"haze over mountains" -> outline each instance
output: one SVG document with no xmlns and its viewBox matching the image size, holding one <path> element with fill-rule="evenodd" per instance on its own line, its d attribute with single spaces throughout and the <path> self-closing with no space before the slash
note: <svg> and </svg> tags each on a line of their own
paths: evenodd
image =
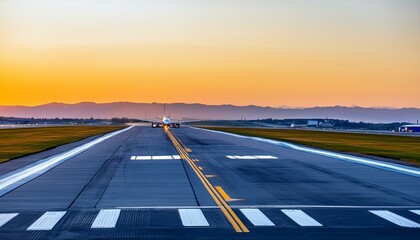
<svg viewBox="0 0 420 240">
<path fill-rule="evenodd" d="M 415 122 L 420 119 L 420 109 L 416 108 L 403 108 L 399 109 L 385 108 L 340 107 L 342 106 L 326 107 L 298 108 L 280 108 L 252 106 L 215 105 L 172 103 L 166 105 L 166 114 L 175 119 L 219 120 L 223 119 L 228 120 L 273 118 L 277 119 L 294 118 L 323 118 L 344 119 L 352 121 L 360 121 L 377 123 L 382 122 Z M 57 118 L 106 118 L 121 117 L 154 119 L 163 115 L 164 104 L 158 103 L 143 103 L 121 102 L 99 104 L 90 102 L 84 102 L 75 104 L 53 103 L 31 107 L 23 106 L 0 106 L 0 116 L 12 117 Z"/>
</svg>

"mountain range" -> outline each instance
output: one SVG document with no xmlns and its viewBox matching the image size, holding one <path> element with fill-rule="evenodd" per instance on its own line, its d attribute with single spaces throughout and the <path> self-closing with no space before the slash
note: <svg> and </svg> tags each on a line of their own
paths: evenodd
<svg viewBox="0 0 420 240">
<path fill-rule="evenodd" d="M 376 123 L 399 122 L 417 122 L 420 118 L 420 109 L 416 108 L 373 108 L 336 106 L 328 107 L 292 108 L 282 108 L 254 106 L 215 105 L 174 103 L 162 104 L 164 103 L 144 103 L 122 102 L 104 103 L 83 102 L 75 104 L 52 103 L 36 106 L 0 106 L 0 116 L 10 117 L 59 118 L 102 118 L 125 117 L 130 118 L 153 119 L 157 117 L 162 117 L 164 113 L 164 105 L 166 110 L 166 115 L 170 115 L 173 119 L 184 120 L 192 119 L 203 120 L 223 120 L 256 119 L 271 118 L 275 119 L 298 118 L 319 118 L 342 119 L 359 122 L 360 121 Z"/>
</svg>

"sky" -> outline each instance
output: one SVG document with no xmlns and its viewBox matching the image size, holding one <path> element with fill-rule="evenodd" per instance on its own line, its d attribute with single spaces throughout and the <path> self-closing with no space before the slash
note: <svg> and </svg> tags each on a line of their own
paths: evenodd
<svg viewBox="0 0 420 240">
<path fill-rule="evenodd" d="M 304 107 L 321 106 L 408 107 L 420 107 L 420 0 L 288 0 L 211 0 L 207 1 L 143 0 L 0 0 L 0 105 L 24 105 L 31 106 L 54 102 L 74 103 L 88 101 L 101 103 L 122 101 L 139 102 L 181 102 L 190 103 Z"/>
</svg>

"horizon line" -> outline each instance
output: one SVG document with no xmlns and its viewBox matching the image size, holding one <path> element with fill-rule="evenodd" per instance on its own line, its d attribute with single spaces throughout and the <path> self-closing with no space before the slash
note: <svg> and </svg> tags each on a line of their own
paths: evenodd
<svg viewBox="0 0 420 240">
<path fill-rule="evenodd" d="M 246 107 L 259 107 L 263 108 L 286 109 L 298 109 L 319 108 L 337 107 L 352 108 L 360 108 L 383 109 L 395 110 L 400 109 L 420 109 L 419 107 L 403 107 L 381 106 L 365 106 L 353 105 L 349 106 L 343 105 L 328 105 L 302 106 L 289 106 L 285 105 L 275 106 L 270 106 L 266 105 L 266 106 L 252 104 L 244 105 L 237 105 L 228 103 L 220 104 L 210 104 L 195 102 L 143 102 L 123 101 L 105 102 L 83 101 L 73 103 L 59 102 L 50 102 L 34 105 L 25 105 L 21 104 L 15 105 L 0 105 L 0 107 L 37 107 L 51 104 L 55 104 L 74 105 L 87 103 L 96 104 L 109 104 L 118 103 L 141 104 L 157 104 L 162 105 L 167 104 L 171 105 L 172 104 L 198 105 L 211 106 L 223 106 Z"/>
</svg>

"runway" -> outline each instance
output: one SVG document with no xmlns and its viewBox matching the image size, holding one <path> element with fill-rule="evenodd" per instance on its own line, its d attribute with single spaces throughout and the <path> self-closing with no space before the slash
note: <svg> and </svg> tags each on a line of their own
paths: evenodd
<svg viewBox="0 0 420 240">
<path fill-rule="evenodd" d="M 420 179 L 416 172 L 420 170 L 394 164 L 403 171 L 368 165 L 261 141 L 187 127 L 172 129 L 167 133 L 162 129 L 140 126 L 136 126 L 106 138 L 99 136 L 0 164 L 0 239 L 90 239 L 94 238 L 195 239 L 353 239 L 418 239 L 420 232 Z M 39 170 L 41 165 L 52 159 L 64 159 L 50 164 L 51 168 Z M 11 175 L 19 180 L 10 183 Z"/>
</svg>

